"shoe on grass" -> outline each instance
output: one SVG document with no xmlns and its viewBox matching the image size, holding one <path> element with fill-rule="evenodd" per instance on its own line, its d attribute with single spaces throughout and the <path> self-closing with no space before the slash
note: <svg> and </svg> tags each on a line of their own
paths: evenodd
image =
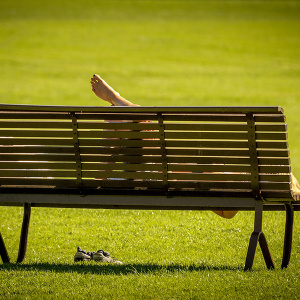
<svg viewBox="0 0 300 300">
<path fill-rule="evenodd" d="M 74 262 L 82 261 L 86 261 L 92 259 L 92 257 L 93 253 L 91 252 L 87 252 L 84 250 L 83 250 L 79 247 L 78 246 L 77 251 L 74 257 Z"/>
<path fill-rule="evenodd" d="M 95 254 L 94 252 L 92 256 L 93 260 L 94 260 L 98 262 L 103 262 L 119 264 L 123 264 L 122 262 L 115 259 L 111 257 L 109 253 L 105 251 L 101 250 L 98 250 Z"/>
</svg>

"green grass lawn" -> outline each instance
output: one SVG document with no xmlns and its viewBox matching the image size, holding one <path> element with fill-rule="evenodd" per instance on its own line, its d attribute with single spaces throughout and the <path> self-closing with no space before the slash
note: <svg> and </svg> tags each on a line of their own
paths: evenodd
<svg viewBox="0 0 300 300">
<path fill-rule="evenodd" d="M 286 111 L 293 172 L 300 179 L 300 119 L 298 115 L 300 107 L 300 35 L 300 1 L 127 1 L 54 0 L 50 1 L 22 0 L 16 2 L 1 0 L 0 5 L 0 103 L 63 105 L 106 105 L 92 94 L 89 82 L 92 74 L 98 73 L 125 97 L 141 105 L 189 106 L 274 105 L 283 107 Z M 140 299 L 259 299 L 280 298 L 297 299 L 300 286 L 298 282 L 300 265 L 299 217 L 297 212 L 291 264 L 287 270 L 266 271 L 260 251 L 256 255 L 253 272 L 242 272 L 253 221 L 253 212 L 240 212 L 232 221 L 224 220 L 210 212 L 111 211 L 64 209 L 35 209 L 33 211 L 26 262 L 21 265 L 0 265 L 0 299 L 58 299 L 62 298 L 85 299 Z M 20 208 L 0 207 L 0 228 L 12 258 L 16 259 L 22 212 Z M 284 228 L 283 213 L 266 212 L 264 226 L 276 266 L 280 266 Z M 94 263 L 73 264 L 73 256 L 78 245 L 88 250 L 103 248 L 125 262 L 123 266 L 105 266 Z"/>
<path fill-rule="evenodd" d="M 179 211 L 142 211 L 98 210 L 33 208 L 26 262 L 20 265 L 14 264 L 0 265 L 0 299 L 56 299 L 61 298 L 84 299 L 184 299 L 298 299 L 299 284 L 300 234 L 299 218 L 296 219 L 292 257 L 289 269 L 280 270 L 284 227 L 284 212 L 265 212 L 264 229 L 277 269 L 270 271 L 266 270 L 260 249 L 257 253 L 252 272 L 244 272 L 243 267 L 250 235 L 252 231 L 253 212 L 241 212 L 232 220 L 222 219 L 211 212 Z M 0 208 L 2 218 L 1 231 L 6 240 L 11 258 L 15 259 L 17 255 L 18 241 L 22 213 L 20 208 L 5 208 Z M 120 266 L 90 262 L 73 264 L 73 257 L 78 245 L 87 250 L 105 249 L 125 263 Z"/>
</svg>

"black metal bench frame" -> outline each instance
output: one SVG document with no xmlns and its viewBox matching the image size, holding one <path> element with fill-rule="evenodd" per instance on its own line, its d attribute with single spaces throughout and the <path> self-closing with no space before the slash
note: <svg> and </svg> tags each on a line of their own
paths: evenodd
<svg viewBox="0 0 300 300">
<path fill-rule="evenodd" d="M 216 210 L 255 210 L 254 230 L 250 239 L 244 270 L 251 270 L 258 242 L 261 248 L 267 266 L 270 270 L 275 267 L 262 228 L 263 211 L 286 210 L 286 224 L 282 263 L 281 268 L 287 268 L 291 254 L 294 210 L 299 210 L 299 195 L 294 195 L 291 189 L 291 170 L 288 149 L 285 119 L 282 108 L 278 107 L 77 107 L 50 106 L 0 105 L 0 170 L 0 206 L 24 206 L 24 214 L 17 262 L 23 262 L 25 258 L 31 211 L 31 207 L 66 207 L 89 208 L 128 209 Z M 11 262 L 0 232 L 0 255 L 4 263 Z M 230 172 L 221 172 L 226 169 Z"/>
</svg>

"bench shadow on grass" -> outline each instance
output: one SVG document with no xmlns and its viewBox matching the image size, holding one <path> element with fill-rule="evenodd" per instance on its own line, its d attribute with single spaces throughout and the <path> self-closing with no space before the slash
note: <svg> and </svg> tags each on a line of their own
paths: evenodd
<svg viewBox="0 0 300 300">
<path fill-rule="evenodd" d="M 66 264 L 44 263 L 21 264 L 13 263 L 0 265 L 0 270 L 15 271 L 39 271 L 61 273 L 65 273 L 74 272 L 88 274 L 115 275 L 140 274 L 170 273 L 187 272 L 192 272 L 196 271 L 198 272 L 211 270 L 216 271 L 239 271 L 243 270 L 243 266 L 237 267 L 238 266 L 216 265 L 212 266 L 203 264 L 188 265 L 172 264 L 168 265 L 148 264 L 128 264 L 120 265 L 104 264 L 82 263 Z"/>
</svg>

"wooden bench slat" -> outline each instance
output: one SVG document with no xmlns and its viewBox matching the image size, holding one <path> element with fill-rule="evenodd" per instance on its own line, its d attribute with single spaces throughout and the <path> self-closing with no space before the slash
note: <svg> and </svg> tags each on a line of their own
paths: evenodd
<svg viewBox="0 0 300 300">
<path fill-rule="evenodd" d="M 262 182 L 261 180 L 260 185 L 261 190 L 290 190 L 290 183 L 274 182 Z"/>
<path fill-rule="evenodd" d="M 114 171 L 109 171 L 105 170 L 107 171 L 82 171 L 82 178 L 86 179 L 87 178 L 108 178 L 112 179 L 116 178 L 135 179 L 151 179 L 162 180 L 163 178 L 163 174 L 158 172 L 136 172 L 118 171 L 112 172 Z"/>
<path fill-rule="evenodd" d="M 115 178 L 114 179 L 108 178 L 110 179 L 104 178 L 106 179 L 96 179 L 98 180 L 90 179 L 84 179 L 83 182 L 84 187 L 88 189 L 92 189 L 109 188 L 114 189 L 118 187 L 119 188 L 124 188 L 128 189 L 129 188 L 133 189 L 135 188 L 154 189 L 161 190 L 163 186 L 161 179 L 160 181 L 156 180 L 139 180 L 141 181 L 135 180 L 137 181 L 131 180 L 127 180 Z"/>
<path fill-rule="evenodd" d="M 44 128 L 48 128 L 59 129 L 57 128 L 64 129 L 72 129 L 72 124 L 69 120 L 69 122 L 64 121 L 29 121 L 22 121 L 10 120 L 8 121 L 0 121 L 0 128 L 27 128 L 39 129 Z"/>
<path fill-rule="evenodd" d="M 71 161 L 69 162 L 75 161 L 75 155 L 70 155 L 64 154 L 66 155 L 60 154 L 62 155 L 48 154 L 50 155 L 44 154 L 0 154 L 0 161 L 33 161 L 31 162 L 38 161 L 61 161 L 66 162 Z"/>
<path fill-rule="evenodd" d="M 171 149 L 167 149 L 167 156 L 194 156 L 198 157 L 207 156 L 214 156 L 212 157 L 218 156 L 222 156 L 226 157 L 230 156 L 239 157 L 249 157 L 249 150 L 243 150 L 223 149 L 219 150 L 211 149 L 192 149 L 188 148 L 184 149 L 177 149 L 173 148 Z"/>
<path fill-rule="evenodd" d="M 290 159 L 288 158 L 260 158 L 258 159 L 259 165 L 276 166 L 282 165 L 280 166 L 286 165 L 290 165 Z"/>
<path fill-rule="evenodd" d="M 260 181 L 275 182 L 285 182 L 289 183 L 290 181 L 290 175 L 288 174 L 260 174 L 259 177 Z"/>
<path fill-rule="evenodd" d="M 262 173 L 271 173 L 275 174 L 280 173 L 291 173 L 291 169 L 290 166 L 282 165 L 265 166 L 261 165 L 260 167 L 259 165 L 259 172 Z"/>
<path fill-rule="evenodd" d="M 58 138 L 71 138 L 73 137 L 73 133 L 70 129 L 69 131 L 63 130 L 49 130 L 45 131 L 41 130 L 0 130 L 0 137 L 43 137 L 47 138 L 51 137 Z"/>
<path fill-rule="evenodd" d="M 275 123 L 283 123 L 287 120 L 286 119 L 285 115 L 260 115 L 254 114 L 254 118 L 255 122 L 264 123 L 264 122 Z"/>
<path fill-rule="evenodd" d="M 76 163 L 74 162 L 67 162 L 69 163 L 61 162 L 56 162 L 58 163 L 46 161 L 48 162 L 36 162 L 38 161 L 32 162 L 21 162 L 17 161 L 19 162 L 0 162 L 0 169 L 9 169 L 13 170 L 18 169 L 18 170 L 25 169 L 41 169 L 62 170 L 75 170 L 76 168 Z"/>
<path fill-rule="evenodd" d="M 91 156 L 83 155 L 85 156 L 81 156 L 81 162 L 118 162 L 123 163 L 121 162 L 128 163 L 161 163 L 162 161 L 161 157 L 153 156 L 128 156 L 122 155 L 104 156 L 93 155 L 95 156 Z"/>
<path fill-rule="evenodd" d="M 168 131 L 224 131 L 228 131 L 232 132 L 239 131 L 243 131 L 247 132 L 248 128 L 246 122 L 245 123 L 239 124 L 235 124 L 221 123 L 217 124 L 213 123 L 205 123 L 207 124 L 197 123 L 188 124 L 182 123 L 169 123 L 165 124 L 165 130 Z M 256 125 L 255 127 L 256 131 L 281 132 L 285 132 L 286 130 L 286 125 L 284 124 L 265 124 L 263 125 Z"/>
<path fill-rule="evenodd" d="M 128 164 L 116 163 L 105 163 L 107 164 L 101 163 L 89 163 L 83 162 L 82 165 L 82 171 L 103 170 L 117 170 L 138 171 L 162 171 L 162 164 L 145 164 L 147 163 L 142 164 L 138 163 L 136 164 L 132 163 Z"/>
<path fill-rule="evenodd" d="M 165 114 L 164 116 L 164 120 L 168 122 L 169 121 L 200 121 L 198 120 L 209 122 L 246 122 L 247 120 L 246 115 L 235 115 L 237 114 L 231 115 L 233 114 L 223 115 L 204 114 L 186 115 L 185 114 L 179 115 L 175 114 L 173 115 L 169 115 Z M 280 123 L 285 122 L 285 116 L 283 115 L 254 115 L 254 118 L 255 122 L 261 122 Z"/>
<path fill-rule="evenodd" d="M 239 148 L 243 148 L 248 149 L 248 141 L 210 141 L 212 140 L 206 141 L 200 141 L 190 140 L 189 139 L 188 144 L 190 148 L 226 148 L 230 149 Z M 269 149 L 269 148 L 274 149 L 286 149 L 287 147 L 287 142 L 285 141 L 258 141 L 257 143 L 257 147 L 258 149 L 262 148 Z M 166 147 L 169 148 L 175 147 L 173 148 L 180 147 L 185 148 L 187 144 L 187 142 L 186 141 L 178 140 L 167 140 L 166 143 Z"/>
<path fill-rule="evenodd" d="M 85 179 L 83 180 L 83 184 L 84 188 L 91 189 L 109 188 L 114 189 L 118 187 L 127 189 L 128 188 L 145 188 L 164 191 L 163 190 L 163 181 L 161 180 L 120 180 L 117 178 L 112 179 L 96 179 L 98 180 L 90 179 Z"/>
<path fill-rule="evenodd" d="M 183 173 L 177 172 L 175 173 L 169 173 L 168 176 L 169 180 L 189 180 L 194 181 L 234 181 L 238 182 L 242 181 L 250 181 L 251 177 L 249 173 L 248 174 L 242 173 L 189 173 L 185 172 Z M 108 177 L 115 178 L 146 179 L 162 179 L 163 174 L 159 172 L 147 172 L 142 171 L 138 172 L 127 172 L 126 167 L 120 170 L 126 170 L 121 172 L 111 171 L 82 171 L 82 178 L 106 178 Z M 269 185 L 273 182 L 280 183 L 289 183 L 289 175 L 260 175 L 261 182 L 266 181 Z M 73 174 L 75 173 L 60 171 L 49 171 L 44 174 L 54 174 L 46 176 L 52 176 L 63 177 L 55 174 Z M 8 172 L 8 175 L 5 177 L 11 177 L 10 173 L 11 174 L 17 174 L 17 170 L 16 172 Z M 5 176 L 3 171 L 0 176 Z M 32 174 L 39 174 L 33 171 Z M 26 175 L 26 172 L 21 173 Z"/>
<path fill-rule="evenodd" d="M 136 147 L 160 147 L 160 140 L 144 140 L 108 139 L 80 139 L 80 146 L 113 146 Z M 208 147 L 215 148 L 222 148 L 226 147 L 227 142 L 229 148 L 247 148 L 247 141 L 201 141 L 191 140 L 187 141 L 177 140 L 166 140 L 166 147 L 186 147 L 187 143 L 190 148 L 203 148 Z M 55 138 L 51 139 L 47 138 L 29 138 L 25 139 L 19 138 L 0 138 L 0 145 L 32 145 L 49 146 L 53 145 L 64 146 L 73 146 L 73 140 L 71 139 Z M 286 149 L 287 141 L 258 141 L 257 144 L 258 148 L 271 148 Z"/>
<path fill-rule="evenodd" d="M 220 124 L 210 123 L 202 124 L 204 123 L 188 123 L 190 124 L 184 123 L 166 123 L 164 126 L 166 132 L 179 131 L 179 132 L 184 131 L 209 131 L 207 132 L 214 131 L 228 131 L 232 132 L 241 131 L 247 132 L 247 127 L 246 123 L 239 124 L 235 124 L 221 123 Z"/>
<path fill-rule="evenodd" d="M 143 131 L 152 130 L 159 130 L 159 128 L 158 123 L 147 123 L 143 122 L 139 123 L 125 122 L 117 122 L 113 123 L 103 122 L 90 122 L 88 123 L 78 122 L 78 130 L 94 130 L 98 129 L 105 130 L 124 130 L 128 131 L 133 130 L 137 131 L 139 130 Z"/>
<path fill-rule="evenodd" d="M 6 112 L 0 111 L 0 119 L 21 120 L 38 120 L 36 119 L 45 120 L 70 120 L 70 116 L 69 112 L 59 112 L 61 113 L 53 112 Z"/>
<path fill-rule="evenodd" d="M 272 133 L 266 132 L 262 133 L 258 132 L 257 134 L 256 132 L 256 140 L 287 140 L 287 133 Z"/>
<path fill-rule="evenodd" d="M 250 181 L 251 179 L 250 173 L 194 173 L 189 173 L 183 172 L 185 173 L 171 173 L 167 176 L 171 180 L 179 179 L 177 180 L 189 180 L 194 181 L 192 180 L 211 181 Z M 290 178 L 289 174 L 283 175 L 268 175 L 263 174 L 259 176 L 259 178 L 261 182 L 266 182 L 270 183 L 274 182 L 279 183 L 288 183 L 290 182 Z"/>
<path fill-rule="evenodd" d="M 257 149 L 284 149 L 284 150 L 288 149 L 288 145 L 287 141 L 256 141 Z"/>
<path fill-rule="evenodd" d="M 130 113 L 142 113 L 140 112 L 155 113 L 159 112 L 164 113 L 190 113 L 192 114 L 196 111 L 202 113 L 227 114 L 245 114 L 249 113 L 262 114 L 266 115 L 269 114 L 283 114 L 284 111 L 282 107 L 278 106 L 224 106 L 220 107 L 214 106 L 204 106 L 200 107 L 196 106 L 144 106 L 115 106 L 117 107 L 105 106 L 101 107 L 97 106 L 78 106 L 46 105 L 35 105 L 13 104 L 0 104 L 0 111 L 23 111 L 46 112 L 62 112 L 69 111 L 67 112 L 86 113 L 92 113 L 100 111 L 102 112 L 123 113 L 123 112 Z"/>
<path fill-rule="evenodd" d="M 93 178 L 103 178 L 110 177 L 140 179 L 162 179 L 162 173 L 156 171 L 162 171 L 162 166 L 149 165 L 145 165 L 140 166 L 138 165 L 116 166 L 100 166 L 101 170 L 93 169 L 84 169 L 82 172 L 82 177 Z M 176 171 L 178 172 L 170 172 L 168 176 L 169 180 L 192 180 L 215 181 L 247 181 L 251 180 L 250 173 L 222 173 L 218 172 L 214 173 L 191 173 Z M 32 170 L 9 169 L 7 170 L 0 170 L 0 177 L 76 177 L 76 170 L 71 171 L 69 170 L 55 170 L 51 169 L 45 170 L 46 169 Z M 262 174 L 259 177 L 262 182 L 289 182 L 290 178 L 289 174 L 284 175 L 282 174 L 278 175 Z M 124 172 L 117 172 L 114 170 L 119 170 Z M 127 172 L 129 171 L 135 171 L 133 172 Z"/>
<path fill-rule="evenodd" d="M 251 170 L 249 165 L 228 165 L 222 164 L 216 165 L 218 164 L 213 164 L 209 165 L 209 164 L 205 165 L 193 164 L 169 164 L 168 167 L 168 171 L 175 172 L 186 172 L 188 168 L 189 172 L 199 172 L 197 173 L 206 172 L 231 172 L 233 173 L 238 172 L 238 173 L 242 172 L 246 173 L 250 173 L 250 169 Z"/>
<path fill-rule="evenodd" d="M 187 142 L 186 143 L 190 142 L 187 140 L 208 139 L 212 139 L 219 140 L 217 139 L 230 140 L 247 140 L 247 133 L 237 132 L 165 132 L 165 139 L 168 140 L 174 140 L 183 139 Z"/>
<path fill-rule="evenodd" d="M 74 154 L 74 147 L 63 147 L 35 146 L 0 146 L 0 153 L 12 153 L 10 154 L 17 153 L 31 153 L 35 154 L 42 153 L 49 153 L 68 154 Z"/>
<path fill-rule="evenodd" d="M 93 146 L 93 147 L 98 146 L 111 147 L 115 146 L 130 147 L 160 147 L 162 143 L 158 140 L 148 139 L 150 140 L 137 140 L 117 139 L 80 139 L 79 144 L 84 147 Z"/>
<path fill-rule="evenodd" d="M 197 113 L 193 114 L 164 114 L 164 120 L 166 123 L 171 122 L 193 122 L 197 121 L 208 122 L 233 122 L 231 123 L 238 122 L 246 122 L 246 115 L 242 114 L 243 115 L 233 114 L 224 114 L 226 115 L 218 114 L 204 114 Z"/>
<path fill-rule="evenodd" d="M 138 139 L 158 139 L 159 137 L 159 132 L 149 131 L 79 131 L 78 133 L 79 139 L 84 138 L 116 138 L 123 139 L 121 138 Z"/>
<path fill-rule="evenodd" d="M 195 140 L 196 139 L 211 139 L 236 140 L 247 140 L 248 136 L 249 135 L 245 132 L 246 133 L 238 132 L 166 132 L 164 137 L 168 140 L 173 139 Z M 285 140 L 288 138 L 287 137 L 286 133 L 256 133 L 256 139 L 259 140 Z"/>
<path fill-rule="evenodd" d="M 183 179 L 184 176 L 200 180 L 204 176 L 201 172 L 211 173 L 214 174 L 214 171 L 220 177 L 221 177 L 219 173 L 224 172 L 224 180 L 228 177 L 237 175 L 238 177 L 241 173 L 241 181 L 245 173 L 249 174 L 249 166 L 243 166 L 209 165 L 211 166 L 203 165 L 168 165 L 169 172 L 176 172 L 168 177 L 173 180 L 178 174 L 178 179 Z M 47 163 L 42 164 L 40 163 L 14 163 L 8 162 L 10 163 L 0 163 L 0 170 L 5 169 L 1 174 L 2 177 L 9 177 L 12 171 L 16 174 L 21 176 L 24 173 L 35 170 L 40 173 L 52 172 L 52 176 L 58 176 L 55 172 L 58 174 L 59 170 L 66 170 L 61 174 L 74 174 L 68 170 L 76 170 L 76 164 L 66 163 L 63 165 L 59 164 Z M 146 171 L 150 172 L 163 170 L 161 164 L 103 164 L 84 163 L 82 167 L 82 171 L 105 170 L 115 170 L 138 171 Z M 269 174 L 260 173 L 260 179 L 264 181 L 277 181 L 290 182 L 289 173 L 283 174 L 276 173 L 270 175 Z M 186 175 L 187 166 L 192 171 L 191 175 Z M 179 176 L 180 172 L 184 172 L 183 175 Z M 47 177 L 51 175 L 42 175 Z M 282 167 L 282 171 L 288 171 L 284 170 Z M 8 174 L 5 174 L 6 170 Z M 21 169 L 25 169 L 25 171 Z"/>
<path fill-rule="evenodd" d="M 249 182 L 227 182 L 203 181 L 204 182 L 198 181 L 170 181 L 169 183 L 169 187 L 172 188 L 178 189 L 187 188 L 192 188 L 201 190 L 212 189 L 229 190 L 227 189 L 234 190 L 251 190 L 251 183 Z"/>
<path fill-rule="evenodd" d="M 101 149 L 99 148 L 120 149 L 160 149 L 161 144 L 159 139 L 155 139 L 149 138 L 145 139 L 139 138 L 120 138 L 111 137 L 107 138 L 79 138 L 80 147 L 83 151 L 87 152 L 92 149 L 95 148 Z"/>
<path fill-rule="evenodd" d="M 99 121 L 106 121 L 104 122 L 111 121 L 127 121 L 125 120 L 134 121 L 142 121 L 146 120 L 153 121 L 157 121 L 157 114 L 151 113 L 145 113 L 147 112 L 131 114 L 125 113 L 117 114 L 113 111 L 109 113 L 76 113 L 76 117 L 79 125 L 85 121 L 92 121 L 90 120 Z"/>
<path fill-rule="evenodd" d="M 168 176 L 169 180 L 178 180 L 203 181 L 237 181 L 235 182 L 251 181 L 251 177 L 249 173 L 248 174 L 244 173 L 189 173 L 185 172 L 181 173 L 179 172 L 175 172 L 177 173 L 169 173 Z"/>
<path fill-rule="evenodd" d="M 121 155 L 125 154 L 130 155 L 157 155 L 161 156 L 162 155 L 161 150 L 160 148 L 141 148 L 137 147 L 133 148 L 127 147 L 113 147 L 115 148 L 109 147 L 80 147 L 80 153 L 85 155 L 92 154 L 113 154 L 113 155 L 117 154 Z M 1 153 L 1 148 L 0 151 Z"/>
<path fill-rule="evenodd" d="M 45 138 L 0 138 L 0 145 L 22 145 L 27 146 L 31 145 L 48 146 L 54 145 L 59 146 L 73 146 L 74 142 L 73 143 L 73 139 L 59 138 L 51 138 L 53 139 Z"/>
<path fill-rule="evenodd" d="M 286 124 L 265 124 L 261 125 L 255 125 L 255 128 L 256 132 L 285 132 L 287 131 L 287 127 Z"/>
<path fill-rule="evenodd" d="M 168 186 L 172 189 L 178 189 L 176 190 L 186 189 L 203 190 L 207 192 L 213 187 L 213 188 L 226 191 L 227 190 L 250 190 L 252 185 L 248 182 L 203 182 L 197 181 L 199 182 L 181 181 L 170 181 Z M 105 179 L 103 180 L 84 180 L 84 186 L 88 188 L 88 187 L 92 188 L 99 187 L 110 187 L 114 188 L 119 187 L 130 187 L 134 188 L 141 187 L 159 189 L 163 189 L 163 181 L 150 180 L 146 181 L 146 180 L 141 181 L 127 180 L 120 180 L 116 179 L 114 180 L 108 179 L 110 180 Z M 212 190 L 211 192 L 216 192 Z"/>
<path fill-rule="evenodd" d="M 130 155 L 157 155 L 161 156 L 161 148 L 142 148 L 134 147 L 136 148 L 124 147 L 107 148 L 103 147 L 101 148 L 91 147 L 80 147 L 80 153 L 85 155 L 92 154 L 117 154 L 121 155 L 125 154 Z M 184 149 L 179 149 L 171 148 L 167 150 L 167 155 L 170 156 L 236 156 L 249 157 L 249 150 L 228 150 L 222 149 L 218 150 L 212 149 L 196 149 L 192 148 Z M 289 157 L 289 152 L 286 150 L 258 150 L 258 157 Z M 43 149 L 34 149 L 36 153 L 56 153 L 57 150 L 49 148 Z M 26 149 L 18 148 L 18 152 L 14 149 L 9 152 L 13 153 L 30 153 L 30 148 L 26 146 Z M 58 149 L 62 149 L 61 153 L 72 153 L 75 151 L 71 148 L 55 148 Z M 8 153 L 9 149 L 3 151 L 0 146 L 0 153 Z M 43 152 L 40 150 L 45 150 Z"/>
<path fill-rule="evenodd" d="M 184 163 L 205 164 L 224 164 L 225 162 L 223 157 L 177 157 L 173 156 L 169 157 L 168 158 L 168 162 L 170 163 L 177 164 Z M 250 165 L 250 158 L 238 157 L 239 158 L 233 157 L 227 157 L 226 162 L 227 164 L 231 164 L 236 165 L 234 164 L 241 165 Z"/>
<path fill-rule="evenodd" d="M 64 171 L 52 170 L 0 170 L 0 177 L 6 178 L 13 177 L 19 178 L 26 177 L 24 178 L 31 177 L 43 177 L 41 178 L 50 177 L 64 177 L 68 178 L 71 177 L 76 178 L 77 170 L 71 171 L 67 170 L 69 171 L 62 170 Z"/>
<path fill-rule="evenodd" d="M 209 164 L 205 165 L 191 164 L 185 165 L 187 164 L 169 164 L 168 166 L 168 170 L 171 171 L 179 171 L 183 172 L 187 170 L 187 169 L 192 172 L 241 172 L 250 173 L 250 165 L 235 165 L 227 164 L 229 165 L 221 164 Z M 287 166 L 275 165 L 277 166 L 259 166 L 259 170 L 261 174 L 266 173 L 271 173 L 275 174 L 284 173 L 290 174 L 290 168 L 291 167 Z"/>
<path fill-rule="evenodd" d="M 248 181 L 229 181 L 219 180 L 221 181 L 210 180 L 196 181 L 195 179 L 191 179 L 193 174 L 189 174 L 185 182 L 184 179 L 172 181 L 173 180 L 169 181 L 170 188 L 192 188 L 190 187 L 205 189 L 205 188 L 220 189 L 251 189 L 251 183 Z M 290 184 L 283 182 L 260 182 L 260 188 L 263 190 L 290 190 Z M 180 177 L 183 174 L 176 174 Z"/>
<path fill-rule="evenodd" d="M 208 164 L 215 164 L 219 163 L 223 164 L 226 162 L 228 164 L 246 165 L 247 169 L 249 164 L 249 159 L 245 158 L 227 157 L 225 161 L 224 157 L 169 157 L 168 159 L 171 164 L 182 162 L 181 163 Z M 161 163 L 161 158 L 152 156 L 100 156 L 96 155 L 94 156 L 82 156 L 82 162 L 121 162 L 144 163 Z M 47 162 L 50 161 L 67 161 L 74 162 L 74 156 L 70 155 L 64 156 L 66 155 L 0 155 L 0 160 L 5 161 L 15 161 L 17 165 L 22 163 L 17 161 L 29 161 L 33 163 L 38 163 L 41 161 Z M 266 165 L 264 170 L 268 171 L 269 169 L 271 172 L 271 165 L 276 166 L 285 167 L 282 165 L 288 165 L 290 159 L 275 159 L 262 158 L 258 161 L 262 165 Z M 179 165 L 178 169 L 181 167 Z M 260 167 L 263 168 L 264 166 Z"/>
<path fill-rule="evenodd" d="M 272 157 L 276 158 L 281 157 L 289 157 L 289 151 L 287 150 L 278 150 L 280 151 L 274 150 L 259 150 L 257 151 L 258 157 Z"/>
<path fill-rule="evenodd" d="M 218 150 L 212 149 L 189 149 L 191 148 L 183 149 L 177 149 L 171 148 L 173 149 L 167 149 L 167 155 L 180 156 L 222 156 L 226 157 L 231 156 L 240 157 L 238 156 L 245 157 L 249 157 L 249 150 L 244 149 L 246 150 L 238 149 L 240 150 L 232 149 L 222 149 Z M 289 152 L 286 150 L 278 150 L 280 151 L 272 150 L 258 150 L 257 153 L 258 153 L 258 157 L 289 157 Z"/>
<path fill-rule="evenodd" d="M 236 185 L 242 189 L 231 188 L 229 187 L 224 189 L 224 185 L 221 189 L 211 189 L 210 184 L 208 183 L 200 185 L 192 185 L 187 182 L 181 182 L 185 185 L 176 185 L 177 181 L 172 181 L 172 186 L 169 191 L 175 196 L 180 194 L 187 197 L 190 195 L 196 197 L 202 189 L 202 194 L 209 198 L 209 195 L 222 197 L 226 196 L 239 197 L 241 202 L 243 197 L 252 197 L 252 193 L 249 187 L 245 189 L 245 185 Z M 39 188 L 41 194 L 43 189 L 56 189 L 60 193 L 64 193 L 64 190 L 72 188 L 76 194 L 76 184 L 75 180 L 60 179 L 54 180 L 46 179 L 47 182 L 53 184 L 45 185 L 45 179 L 35 179 L 29 178 L 29 180 L 24 179 L 20 180 L 17 186 L 15 181 L 10 179 L 4 179 L 2 187 L 3 190 L 11 188 L 18 188 L 25 192 L 31 188 L 35 189 Z M 95 189 L 101 194 L 102 188 L 111 188 L 112 194 L 116 187 L 123 188 L 142 189 L 151 189 L 148 191 L 152 194 L 151 190 L 158 190 L 162 189 L 162 181 L 149 181 L 115 180 L 88 180 L 84 180 L 84 187 L 88 189 L 90 188 Z M 262 196 L 269 201 L 291 201 L 293 198 L 291 192 L 287 190 L 262 190 Z M 66 191 L 70 193 L 70 189 Z"/>
<path fill-rule="evenodd" d="M 18 185 L 21 188 L 31 187 L 42 188 L 58 188 L 62 189 L 73 188 L 78 189 L 78 187 L 76 179 L 61 179 L 41 178 L 42 179 L 36 178 L 1 178 L 1 185 L 4 186 L 14 186 L 16 189 Z"/>
<path fill-rule="evenodd" d="M 263 198 L 269 201 L 276 201 L 280 202 L 291 201 L 293 198 L 291 192 L 287 190 L 262 190 L 261 193 Z"/>
<path fill-rule="evenodd" d="M 205 141 L 199 141 L 191 140 L 187 141 L 179 140 L 166 140 L 165 142 L 166 146 L 168 149 L 177 148 L 194 148 L 198 149 L 205 148 L 214 148 L 239 149 L 248 149 L 248 142 L 246 141 L 222 141 L 218 140 L 214 141 L 213 140 Z"/>
</svg>

